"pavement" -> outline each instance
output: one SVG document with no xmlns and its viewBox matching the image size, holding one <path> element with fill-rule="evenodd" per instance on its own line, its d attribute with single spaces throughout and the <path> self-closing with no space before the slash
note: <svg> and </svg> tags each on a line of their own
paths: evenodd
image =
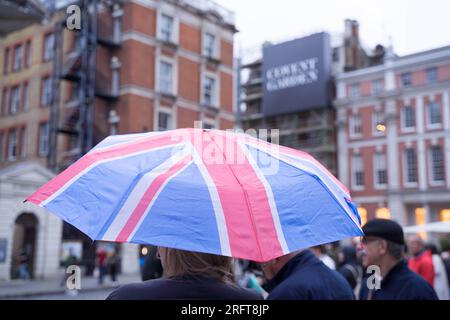
<svg viewBox="0 0 450 320">
<path fill-rule="evenodd" d="M 69 298 L 73 293 L 73 297 L 76 299 L 75 292 L 67 289 L 65 285 L 61 287 L 62 277 L 62 272 L 61 276 L 42 280 L 14 280 L 2 282 L 0 280 L 0 299 L 35 299 L 48 297 L 65 295 Z M 131 275 L 118 275 L 116 282 L 112 282 L 109 277 L 105 277 L 102 285 L 98 285 L 98 279 L 94 277 L 88 277 L 82 276 L 80 283 L 80 290 L 77 291 L 78 295 L 89 297 L 89 296 L 106 296 L 116 288 L 122 285 L 135 282 L 141 282 L 140 274 L 133 274 Z M 99 291 L 98 295 L 93 292 Z"/>
</svg>

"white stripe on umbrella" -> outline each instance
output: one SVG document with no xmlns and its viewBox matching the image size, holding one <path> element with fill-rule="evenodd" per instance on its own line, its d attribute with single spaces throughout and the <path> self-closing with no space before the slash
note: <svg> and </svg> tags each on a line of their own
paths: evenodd
<svg viewBox="0 0 450 320">
<path fill-rule="evenodd" d="M 217 226 L 218 230 L 221 249 L 222 254 L 226 256 L 231 256 L 231 251 L 226 222 L 222 206 L 218 192 L 216 186 L 213 181 L 198 153 L 192 145 L 192 155 L 195 163 L 200 172 L 207 186 L 211 199 L 214 211 Z"/>
<path fill-rule="evenodd" d="M 310 174 L 318 176 L 320 180 L 333 195 L 347 214 L 360 230 L 361 228 L 358 221 L 354 214 L 350 209 L 348 205 L 345 201 L 341 193 L 347 196 L 346 192 L 335 183 L 328 177 L 326 173 L 321 170 L 312 162 L 302 158 L 289 155 L 288 156 L 279 152 L 271 152 L 270 148 L 266 148 L 256 145 L 252 143 L 247 143 L 251 146 L 263 152 L 267 153 L 277 159 L 304 171 Z M 294 159 L 300 162 L 300 163 L 294 161 Z"/>
<path fill-rule="evenodd" d="M 117 237 L 123 229 L 132 214 L 147 190 L 158 176 L 166 172 L 178 161 L 189 154 L 189 149 L 186 147 L 179 152 L 175 154 L 170 158 L 149 172 L 143 175 L 135 186 L 111 224 L 103 236 L 103 240 L 111 241 L 115 241 Z M 151 201 L 151 206 L 156 197 Z"/>
<path fill-rule="evenodd" d="M 88 167 L 81 171 L 71 179 L 68 181 L 60 188 L 54 193 L 45 200 L 40 203 L 39 206 L 44 206 L 50 202 L 61 194 L 82 176 L 97 166 L 101 164 L 134 156 L 161 150 L 169 148 L 177 148 L 183 144 L 178 144 L 176 145 L 164 146 L 156 148 L 149 150 L 144 150 L 115 157 L 113 157 L 97 161 Z"/>
<path fill-rule="evenodd" d="M 258 166 L 247 148 L 241 142 L 237 142 L 239 146 L 247 158 L 248 161 L 253 168 L 260 181 L 261 181 L 266 191 L 267 199 L 268 199 L 275 228 L 280 245 L 284 254 L 289 254 L 289 249 L 281 226 L 280 219 L 277 208 L 275 202 L 273 193 L 270 185 Z"/>
</svg>

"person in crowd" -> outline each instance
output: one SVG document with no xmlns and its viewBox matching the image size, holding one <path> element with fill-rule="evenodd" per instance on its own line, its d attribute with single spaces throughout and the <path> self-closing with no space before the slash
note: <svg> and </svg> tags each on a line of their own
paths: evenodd
<svg viewBox="0 0 450 320">
<path fill-rule="evenodd" d="M 264 277 L 259 265 L 252 261 L 241 259 L 236 259 L 234 265 L 233 271 L 235 278 L 237 282 L 241 287 L 250 289 L 255 291 L 259 294 L 266 298 L 269 294 L 263 289 L 262 285 L 264 281 Z"/>
<path fill-rule="evenodd" d="M 18 257 L 19 267 L 19 278 L 24 280 L 28 280 L 32 278 L 31 277 L 29 270 L 29 256 L 25 249 L 24 249 Z"/>
<path fill-rule="evenodd" d="M 144 258 L 144 260 L 141 277 L 143 281 L 144 281 L 161 278 L 163 274 L 162 264 L 161 266 L 161 261 L 158 257 L 158 250 L 156 246 L 152 246 L 154 247 L 151 247 L 148 253 Z"/>
<path fill-rule="evenodd" d="M 117 275 L 120 261 L 116 250 L 114 250 L 114 251 L 107 254 L 107 258 L 106 265 L 110 275 L 111 279 L 111 280 L 114 284 L 117 280 Z"/>
<path fill-rule="evenodd" d="M 101 286 L 103 283 L 103 279 L 105 275 L 107 272 L 107 265 L 106 263 L 107 253 L 104 249 L 100 249 L 99 251 L 98 249 L 96 263 L 98 270 L 98 282 Z"/>
<path fill-rule="evenodd" d="M 361 280 L 363 275 L 363 268 L 359 263 L 357 259 L 357 251 L 355 247 L 351 245 L 344 245 L 339 252 L 338 256 L 339 258 L 339 266 L 338 271 L 347 281 L 356 294 L 359 292 Z"/>
<path fill-rule="evenodd" d="M 408 238 L 408 248 L 410 252 L 411 257 L 408 262 L 409 268 L 420 275 L 432 286 L 434 285 L 434 279 L 435 275 L 433 263 L 432 255 L 431 251 L 425 249 L 425 245 L 422 239 L 419 235 L 410 235 Z"/>
<path fill-rule="evenodd" d="M 434 288 L 440 300 L 449 300 L 449 288 L 447 274 L 444 262 L 438 250 L 436 245 L 431 243 L 426 245 L 427 250 L 431 251 L 432 255 L 434 271 L 435 275 L 434 280 Z"/>
<path fill-rule="evenodd" d="M 449 298 L 450 296 L 450 251 L 444 251 L 442 254 L 442 256 L 444 263 L 446 271 L 448 281 L 449 293 Z"/>
<path fill-rule="evenodd" d="M 312 246 L 311 250 L 319 260 L 320 260 L 327 266 L 331 269 L 334 270 L 336 270 L 336 264 L 334 260 L 327 254 L 326 246 L 324 245 L 321 245 L 313 247 Z"/>
<path fill-rule="evenodd" d="M 70 274 L 66 272 L 68 267 L 73 265 L 77 265 L 79 262 L 77 256 L 74 254 L 73 249 L 74 248 L 69 248 L 69 250 L 68 254 L 62 262 L 62 266 L 64 267 L 64 271 L 63 276 L 61 280 L 60 285 L 62 287 L 66 285 L 67 280 L 70 275 Z"/>
<path fill-rule="evenodd" d="M 438 298 L 432 286 L 421 277 L 409 269 L 406 262 L 403 258 L 403 254 L 405 250 L 405 244 L 403 230 L 401 226 L 395 221 L 384 219 L 375 219 L 366 223 L 362 228 L 365 235 L 362 240 L 363 260 L 363 264 L 367 269 L 370 274 L 368 278 L 363 279 L 359 296 L 360 300 L 437 300 Z"/>
<path fill-rule="evenodd" d="M 239 300 L 260 300 L 263 298 L 253 291 L 239 287 L 234 281 L 232 271 L 232 259 L 228 257 L 169 248 L 158 247 L 158 252 L 164 272 L 163 273 L 163 278 L 151 280 L 139 283 L 125 285 L 117 289 L 110 294 L 107 299 L 112 300 L 130 300 L 171 299 L 215 299 L 220 300 L 224 299 Z"/>
<path fill-rule="evenodd" d="M 303 250 L 291 253 L 261 264 L 262 269 L 268 281 L 264 285 L 265 290 L 269 293 L 267 299 L 272 300 L 354 300 L 354 295 L 351 288 L 345 279 L 337 272 L 329 268 L 321 261 L 309 250 Z"/>
</svg>

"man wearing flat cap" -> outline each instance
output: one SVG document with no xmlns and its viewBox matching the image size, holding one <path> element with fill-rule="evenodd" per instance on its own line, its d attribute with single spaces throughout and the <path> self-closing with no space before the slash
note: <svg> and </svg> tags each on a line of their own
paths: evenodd
<svg viewBox="0 0 450 320">
<path fill-rule="evenodd" d="M 383 219 L 375 219 L 368 222 L 363 226 L 364 236 L 362 240 L 363 258 L 364 267 L 374 266 L 379 268 L 381 280 L 378 286 L 373 286 L 374 282 L 363 279 L 360 294 L 360 300 L 438 300 L 437 296 L 433 288 L 421 277 L 409 269 L 406 262 L 403 258 L 403 254 L 405 250 L 405 245 L 402 227 L 397 223 L 391 220 Z"/>
</svg>

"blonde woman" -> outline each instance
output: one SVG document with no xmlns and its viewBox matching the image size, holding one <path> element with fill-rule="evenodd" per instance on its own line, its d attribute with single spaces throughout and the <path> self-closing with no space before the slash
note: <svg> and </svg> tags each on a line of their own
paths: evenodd
<svg viewBox="0 0 450 320">
<path fill-rule="evenodd" d="M 107 299 L 120 300 L 139 300 L 162 299 L 219 299 L 246 300 L 263 299 L 260 295 L 250 290 L 242 288 L 234 283 L 232 271 L 232 259 L 228 257 L 168 248 L 159 247 L 158 252 L 164 272 L 163 278 L 123 286 L 111 293 Z"/>
</svg>

